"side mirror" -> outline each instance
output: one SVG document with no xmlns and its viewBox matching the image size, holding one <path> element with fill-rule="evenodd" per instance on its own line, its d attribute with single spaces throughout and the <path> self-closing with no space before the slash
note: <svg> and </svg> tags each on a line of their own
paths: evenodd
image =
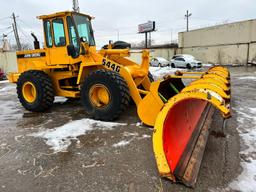
<svg viewBox="0 0 256 192">
<path fill-rule="evenodd" d="M 77 53 L 75 48 L 74 45 L 68 45 L 67 47 L 67 51 L 68 55 L 72 57 L 73 58 L 77 57 Z"/>
</svg>

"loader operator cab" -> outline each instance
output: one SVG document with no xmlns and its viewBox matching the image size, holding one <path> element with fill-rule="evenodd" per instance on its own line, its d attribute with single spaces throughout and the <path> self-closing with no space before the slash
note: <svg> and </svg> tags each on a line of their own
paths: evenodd
<svg viewBox="0 0 256 192">
<path fill-rule="evenodd" d="M 74 58 L 80 56 L 81 42 L 85 42 L 89 44 L 89 46 L 95 46 L 95 42 L 93 32 L 91 25 L 90 19 L 87 17 L 82 15 L 76 14 L 72 14 L 72 16 L 68 16 L 67 19 L 67 27 L 69 36 L 69 40 L 70 44 L 67 48 L 68 52 L 68 54 Z"/>
<path fill-rule="evenodd" d="M 95 42 L 91 22 L 92 17 L 88 15 L 72 12 L 62 12 L 49 15 L 45 16 L 41 16 L 38 18 L 43 20 L 45 39 L 45 46 L 49 55 L 54 55 L 58 54 L 64 57 L 58 58 L 51 57 L 51 61 L 48 63 L 55 64 L 63 64 L 70 63 L 70 57 L 73 59 L 78 58 L 81 52 L 81 43 L 87 43 L 91 47 L 95 47 Z"/>
</svg>

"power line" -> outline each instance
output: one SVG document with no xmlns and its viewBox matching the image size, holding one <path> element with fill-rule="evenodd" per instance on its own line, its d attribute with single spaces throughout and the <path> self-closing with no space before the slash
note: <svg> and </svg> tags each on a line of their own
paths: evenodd
<svg viewBox="0 0 256 192">
<path fill-rule="evenodd" d="M 1 28 L 0 27 L 0 31 L 5 30 L 12 28 L 12 26 L 7 26 L 9 27 Z"/>
<path fill-rule="evenodd" d="M 32 27 L 25 22 L 25 21 L 20 18 L 16 19 L 21 22 L 29 28 L 32 29 Z"/>
<path fill-rule="evenodd" d="M 39 29 L 38 28 L 34 28 L 30 25 L 20 18 L 18 18 L 17 21 L 23 23 L 21 24 L 26 26 L 26 28 L 28 28 L 31 32 L 40 33 Z M 29 36 L 30 38 L 30 35 Z"/>
<path fill-rule="evenodd" d="M 11 17 L 1 17 L 0 20 L 12 19 L 11 18 Z"/>
<path fill-rule="evenodd" d="M 4 33 L 4 35 L 8 36 L 9 34 L 13 33 L 13 30 L 7 33 Z"/>
<path fill-rule="evenodd" d="M 27 34 L 19 27 L 19 29 L 27 43 L 30 44 L 31 44 L 31 40 Z"/>
</svg>

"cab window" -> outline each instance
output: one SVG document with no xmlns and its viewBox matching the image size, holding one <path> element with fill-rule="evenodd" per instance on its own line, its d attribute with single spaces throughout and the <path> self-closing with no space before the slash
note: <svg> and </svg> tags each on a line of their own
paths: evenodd
<svg viewBox="0 0 256 192">
<path fill-rule="evenodd" d="M 64 24 L 62 19 L 55 19 L 53 20 L 53 24 L 54 40 L 55 46 L 58 47 L 64 46 L 66 45 L 66 41 L 64 28 Z"/>
<path fill-rule="evenodd" d="M 85 38 L 87 42 L 88 42 L 90 46 L 95 46 L 95 40 L 94 42 L 93 32 L 91 26 L 90 20 L 86 17 L 81 15 L 75 15 L 74 13 L 73 19 L 74 17 L 74 22 L 75 22 L 78 33 L 80 38 Z"/>
<path fill-rule="evenodd" d="M 51 25 L 50 21 L 44 21 L 44 27 L 46 42 L 46 46 L 48 47 L 52 47 L 53 42 L 52 41 Z"/>
<path fill-rule="evenodd" d="M 69 35 L 69 41 L 72 46 L 73 44 L 75 48 L 78 49 L 79 49 L 79 37 L 78 37 L 76 32 L 74 23 L 73 22 L 71 17 L 69 15 L 67 18 L 68 31 Z"/>
</svg>

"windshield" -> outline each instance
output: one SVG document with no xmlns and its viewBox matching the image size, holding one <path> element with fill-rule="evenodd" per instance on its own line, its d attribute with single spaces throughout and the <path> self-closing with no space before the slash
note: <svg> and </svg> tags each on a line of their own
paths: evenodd
<svg viewBox="0 0 256 192">
<path fill-rule="evenodd" d="M 76 27 L 78 32 L 79 38 L 83 37 L 84 39 L 85 37 L 90 46 L 95 46 L 94 36 L 93 35 L 93 31 L 91 25 L 91 23 L 88 17 L 82 15 L 78 15 L 74 14 L 73 16 Z"/>
<path fill-rule="evenodd" d="M 183 58 L 194 59 L 196 59 L 191 55 L 183 54 L 185 55 L 182 55 Z"/>
<path fill-rule="evenodd" d="M 166 59 L 161 57 L 157 57 L 157 60 L 162 62 L 166 62 L 167 60 Z"/>
<path fill-rule="evenodd" d="M 182 58 L 191 59 L 195 59 L 192 55 L 182 54 L 178 55 L 173 56 L 173 59 L 178 58 Z"/>
</svg>

